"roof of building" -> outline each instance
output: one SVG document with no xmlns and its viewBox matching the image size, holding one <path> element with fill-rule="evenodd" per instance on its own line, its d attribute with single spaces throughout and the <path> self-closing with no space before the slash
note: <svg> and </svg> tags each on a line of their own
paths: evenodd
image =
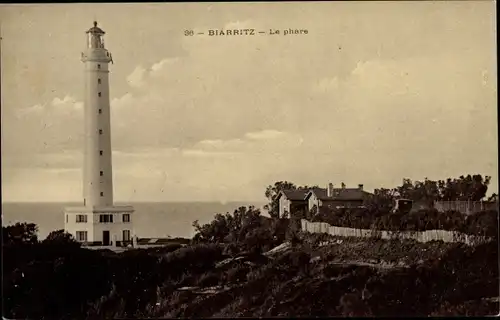
<svg viewBox="0 0 500 320">
<path fill-rule="evenodd" d="M 330 201 L 338 200 L 342 200 L 346 201 L 351 200 L 363 200 L 370 194 L 365 191 L 358 188 L 333 188 L 333 195 L 329 197 L 327 194 L 327 188 L 313 188 L 308 193 L 306 197 L 307 199 L 309 196 L 309 194 L 314 193 L 318 199 L 325 201 L 332 200 Z"/>
<path fill-rule="evenodd" d="M 290 200 L 305 200 L 305 198 L 309 190 L 301 189 L 297 190 L 283 190 L 282 193 Z"/>
</svg>

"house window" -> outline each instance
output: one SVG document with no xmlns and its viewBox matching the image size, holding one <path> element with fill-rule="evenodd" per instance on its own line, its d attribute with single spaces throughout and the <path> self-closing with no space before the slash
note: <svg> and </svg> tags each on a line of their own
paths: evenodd
<svg viewBox="0 0 500 320">
<path fill-rule="evenodd" d="M 87 240 L 87 231 L 76 231 L 76 237 L 77 241 L 84 242 L 88 241 Z"/>
<path fill-rule="evenodd" d="M 97 68 L 100 69 L 101 67 L 101 65 L 99 64 L 97 64 Z"/>
<path fill-rule="evenodd" d="M 113 215 L 111 214 L 102 214 L 99 216 L 100 222 L 101 223 L 112 223 L 113 221 Z"/>
<path fill-rule="evenodd" d="M 102 109 L 100 109 L 98 110 L 99 114 L 102 114 Z"/>
<path fill-rule="evenodd" d="M 86 223 L 87 221 L 87 215 L 77 215 L 76 218 L 76 222 L 79 223 Z"/>
<path fill-rule="evenodd" d="M 100 192 L 100 196 L 103 197 L 104 195 L 104 193 L 102 192 Z"/>
<path fill-rule="evenodd" d="M 101 97 L 101 92 L 98 92 L 98 96 Z"/>
<path fill-rule="evenodd" d="M 121 241 L 130 241 L 130 230 L 123 230 L 123 240 Z"/>
<path fill-rule="evenodd" d="M 103 176 L 103 171 L 100 171 L 100 176 Z"/>
<path fill-rule="evenodd" d="M 101 84 L 101 80 L 102 79 L 98 78 L 98 84 Z"/>
<path fill-rule="evenodd" d="M 103 135 L 101 134 L 103 134 L 103 130 L 101 129 L 99 129 L 99 134 Z"/>
<path fill-rule="evenodd" d="M 100 156 L 102 156 L 103 155 L 103 151 L 101 149 L 99 152 Z"/>
<path fill-rule="evenodd" d="M 122 222 L 130 222 L 130 214 L 123 214 L 122 218 Z"/>
</svg>

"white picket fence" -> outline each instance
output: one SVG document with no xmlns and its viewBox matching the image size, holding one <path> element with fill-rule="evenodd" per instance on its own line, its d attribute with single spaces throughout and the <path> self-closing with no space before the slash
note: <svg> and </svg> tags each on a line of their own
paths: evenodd
<svg viewBox="0 0 500 320">
<path fill-rule="evenodd" d="M 312 222 L 302 219 L 301 222 L 302 230 L 306 232 L 315 233 L 326 233 L 334 236 L 367 238 L 390 239 L 412 239 L 421 242 L 425 242 L 442 240 L 444 242 L 457 242 L 464 243 L 468 245 L 475 245 L 487 242 L 491 240 L 490 238 L 465 234 L 460 232 L 443 230 L 411 231 L 401 231 L 397 232 L 365 229 L 359 229 L 342 227 L 332 226 L 324 222 Z"/>
</svg>

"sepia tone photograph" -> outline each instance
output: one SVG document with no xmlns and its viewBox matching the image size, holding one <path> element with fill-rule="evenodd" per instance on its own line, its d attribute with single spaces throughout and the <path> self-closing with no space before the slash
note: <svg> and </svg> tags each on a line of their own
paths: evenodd
<svg viewBox="0 0 500 320">
<path fill-rule="evenodd" d="M 0 4 L 2 263 L 2 316 L 7 319 L 144 318 L 373 317 L 496 316 L 500 310 L 496 14 L 495 1 L 327 1 L 323 2 L 284 2 Z"/>
</svg>

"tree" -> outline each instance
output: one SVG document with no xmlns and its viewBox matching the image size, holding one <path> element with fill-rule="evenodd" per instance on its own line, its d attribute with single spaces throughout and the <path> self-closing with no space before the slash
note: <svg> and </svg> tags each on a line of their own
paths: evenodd
<svg viewBox="0 0 500 320">
<path fill-rule="evenodd" d="M 375 189 L 373 195 L 367 199 L 367 206 L 368 210 L 372 213 L 388 213 L 391 209 L 393 205 L 394 200 L 397 196 L 398 192 L 396 189 L 391 189 L 381 188 L 379 189 Z"/>
<path fill-rule="evenodd" d="M 43 244 L 58 245 L 71 245 L 76 247 L 80 247 L 80 243 L 76 241 L 73 236 L 69 233 L 62 229 L 61 230 L 53 231 L 47 236 L 47 238 L 42 241 Z"/>
<path fill-rule="evenodd" d="M 3 237 L 3 241 L 4 245 L 32 244 L 38 243 L 38 239 L 37 235 L 38 229 L 37 225 L 33 223 L 17 223 L 13 225 L 5 227 L 2 227 Z"/>
<path fill-rule="evenodd" d="M 278 196 L 281 191 L 288 190 L 297 190 L 297 186 L 294 183 L 286 181 L 278 181 L 274 185 L 270 185 L 266 188 L 265 195 L 270 202 L 263 207 L 266 209 L 271 217 L 275 218 L 279 218 L 279 205 Z"/>
<path fill-rule="evenodd" d="M 202 225 L 201 225 L 196 221 L 192 222 L 196 232 L 194 239 L 201 242 L 233 242 L 240 241 L 245 238 L 245 235 L 248 230 L 258 227 L 260 224 L 261 215 L 259 210 L 252 206 L 247 207 L 241 207 L 235 210 L 232 215 L 228 213 L 224 214 L 216 214 L 215 218 L 212 222 Z"/>
<path fill-rule="evenodd" d="M 498 194 L 494 193 L 487 199 L 487 201 L 492 202 L 498 201 Z"/>
<path fill-rule="evenodd" d="M 491 178 L 491 176 L 483 176 L 479 174 L 471 175 L 469 174 L 455 179 L 449 178 L 445 180 L 440 180 L 436 181 L 425 178 L 424 181 L 415 181 L 413 182 L 409 179 L 405 178 L 402 185 L 395 188 L 398 197 L 405 198 L 415 201 L 424 201 L 430 203 L 441 200 L 450 201 L 460 200 L 463 201 L 481 201 L 486 195 Z"/>
</svg>

